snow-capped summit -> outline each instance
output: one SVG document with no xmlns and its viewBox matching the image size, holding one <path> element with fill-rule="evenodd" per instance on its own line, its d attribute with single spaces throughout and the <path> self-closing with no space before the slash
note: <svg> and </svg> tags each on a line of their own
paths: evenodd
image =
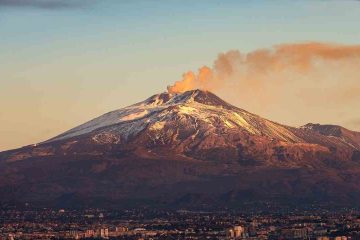
<svg viewBox="0 0 360 240">
<path fill-rule="evenodd" d="M 119 139 L 126 140 L 130 137 L 133 137 L 145 129 L 156 130 L 162 135 L 161 131 L 165 126 L 172 127 L 172 130 L 177 131 L 179 125 L 183 124 L 194 131 L 194 134 L 201 129 L 212 132 L 220 131 L 246 131 L 250 134 L 259 135 L 264 135 L 278 140 L 296 142 L 302 142 L 302 139 L 294 135 L 287 127 L 265 119 L 233 106 L 224 101 L 211 92 L 199 90 L 193 90 L 179 94 L 163 93 L 155 95 L 139 103 L 117 110 L 110 112 L 72 129 L 48 141 L 49 142 L 67 139 L 96 131 L 96 134 L 112 133 L 112 140 L 115 135 Z"/>
</svg>

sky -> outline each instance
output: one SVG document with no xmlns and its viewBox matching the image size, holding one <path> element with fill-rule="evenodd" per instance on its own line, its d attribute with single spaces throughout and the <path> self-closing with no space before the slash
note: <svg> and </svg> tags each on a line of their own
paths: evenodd
<svg viewBox="0 0 360 240">
<path fill-rule="evenodd" d="M 0 0 L 0 151 L 43 141 L 104 113 L 136 103 L 154 94 L 166 91 L 167 87 L 182 79 L 182 75 L 190 70 L 195 72 L 203 66 L 212 67 L 220 54 L 236 51 L 246 54 L 262 49 L 272 52 L 273 46 L 282 46 L 286 44 L 315 43 L 336 44 L 345 48 L 360 46 L 360 1 L 350 0 L 243 1 L 183 0 L 137 0 L 129 1 L 107 0 Z M 270 102 L 260 97 L 258 91 L 251 100 L 253 89 L 243 85 L 235 85 L 242 88 L 243 92 L 212 89 L 218 95 L 236 106 L 278 122 L 294 126 L 300 126 L 309 122 L 339 124 L 351 129 L 360 131 L 360 111 L 358 107 L 360 100 L 355 90 L 360 89 L 360 79 L 356 69 L 360 69 L 359 55 L 351 54 L 352 58 L 343 62 L 321 63 L 323 71 L 317 76 L 323 79 L 316 89 L 324 91 L 337 89 L 345 78 L 350 78 L 340 100 L 329 101 L 330 93 L 320 98 L 315 96 L 309 75 L 280 75 L 284 78 L 297 78 L 297 82 L 284 81 L 267 83 L 261 94 L 276 90 L 279 100 Z M 292 94 L 294 88 L 301 89 L 301 93 Z"/>
</svg>

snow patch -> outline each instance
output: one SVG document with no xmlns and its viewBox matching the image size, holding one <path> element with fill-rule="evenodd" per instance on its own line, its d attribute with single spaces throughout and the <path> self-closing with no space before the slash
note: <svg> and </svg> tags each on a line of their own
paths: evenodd
<svg viewBox="0 0 360 240">
<path fill-rule="evenodd" d="M 234 128 L 234 124 L 233 126 L 228 120 L 225 120 L 223 119 L 224 124 L 229 128 Z"/>
<path fill-rule="evenodd" d="M 244 128 L 251 133 L 255 134 L 255 131 L 254 131 L 252 126 L 241 116 L 238 113 L 234 112 L 233 115 L 235 118 L 234 117 L 234 122 L 239 126 L 243 127 Z"/>
<path fill-rule="evenodd" d="M 160 130 L 162 130 L 164 127 L 166 123 L 163 121 L 159 122 L 157 122 L 152 125 L 151 125 L 149 129 L 153 131 Z"/>
<path fill-rule="evenodd" d="M 179 107 L 179 112 L 181 113 L 190 115 L 194 113 L 196 110 L 194 107 L 186 106 L 187 105 L 183 105 Z"/>
<path fill-rule="evenodd" d="M 121 118 L 120 121 L 128 121 L 133 120 L 144 117 L 145 116 L 150 112 L 146 110 L 144 110 L 144 111 L 132 113 L 128 115 Z"/>
<path fill-rule="evenodd" d="M 105 132 L 98 134 L 93 137 L 92 136 L 92 140 L 98 143 L 102 144 L 111 143 L 117 144 L 121 141 L 120 140 L 119 136 L 117 136 L 111 133 Z"/>
</svg>

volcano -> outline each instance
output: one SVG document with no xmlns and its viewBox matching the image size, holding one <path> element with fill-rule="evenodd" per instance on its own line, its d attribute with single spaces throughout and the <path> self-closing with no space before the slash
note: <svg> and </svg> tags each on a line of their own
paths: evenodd
<svg viewBox="0 0 360 240">
<path fill-rule="evenodd" d="M 271 121 L 229 104 L 209 91 L 193 90 L 178 94 L 166 93 L 157 94 L 137 104 L 107 113 L 44 142 L 0 153 L 0 205 L 30 204 L 41 206 L 78 207 L 133 207 L 146 206 L 184 208 L 222 208 L 252 206 L 308 206 L 316 204 L 330 206 L 360 206 L 360 133 L 333 125 L 307 124 L 299 128 L 287 126 Z"/>
</svg>

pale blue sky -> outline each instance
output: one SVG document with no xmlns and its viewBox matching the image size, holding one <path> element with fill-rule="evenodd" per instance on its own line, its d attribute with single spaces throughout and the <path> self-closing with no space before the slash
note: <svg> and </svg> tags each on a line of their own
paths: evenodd
<svg viewBox="0 0 360 240">
<path fill-rule="evenodd" d="M 8 1 L 0 0 L 0 150 L 11 148 L 44 140 L 98 115 L 139 101 L 153 94 L 163 91 L 187 70 L 195 70 L 203 65 L 211 65 L 218 53 L 234 49 L 246 52 L 259 48 L 269 47 L 275 44 L 310 41 L 331 42 L 345 44 L 360 44 L 360 2 L 339 0 L 319 1 L 217 1 L 205 0 L 189 1 L 159 0 L 155 1 L 85 0 L 74 6 L 46 8 L 38 4 L 21 4 L 25 1 L 14 0 L 18 4 L 9 4 Z M 27 0 L 31 2 L 40 2 L 35 0 Z"/>
</svg>

